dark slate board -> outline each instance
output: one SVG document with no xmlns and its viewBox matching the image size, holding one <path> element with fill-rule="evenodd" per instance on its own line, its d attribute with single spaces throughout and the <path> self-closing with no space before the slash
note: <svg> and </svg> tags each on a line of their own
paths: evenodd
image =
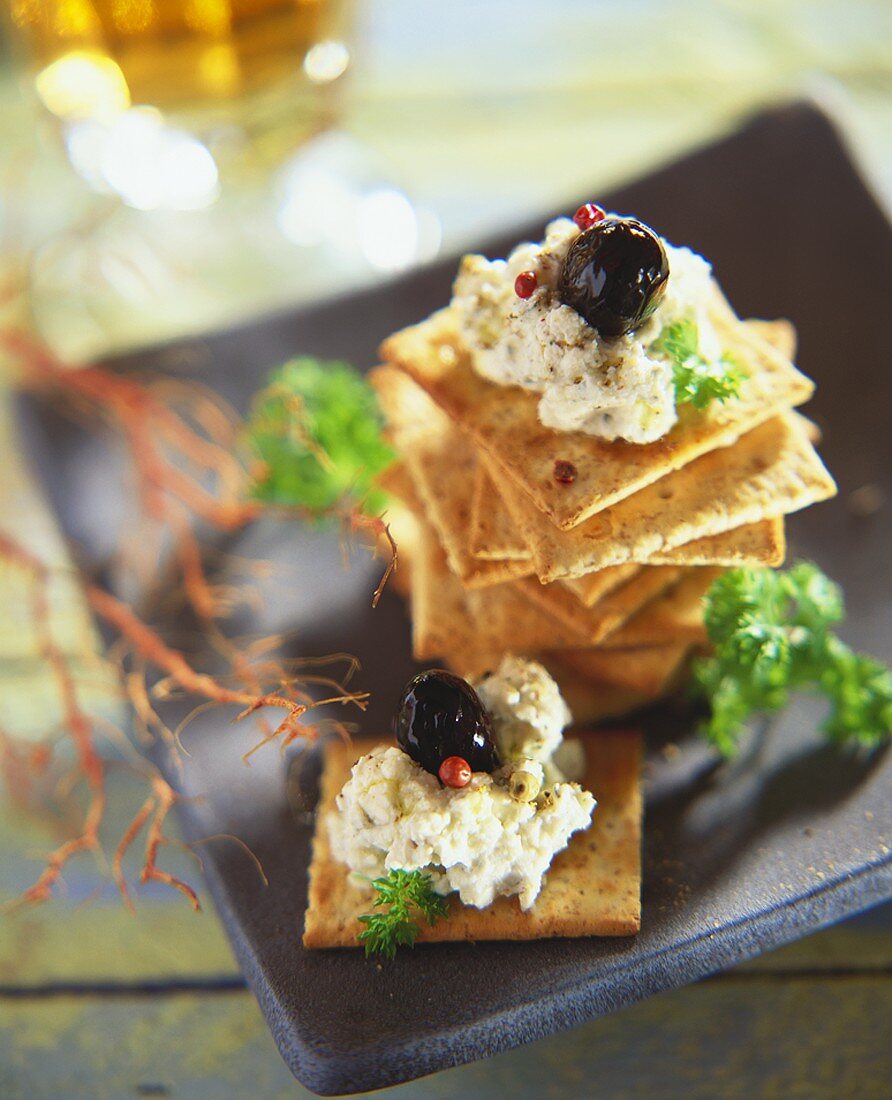
<svg viewBox="0 0 892 1100">
<path fill-rule="evenodd" d="M 212 713 L 189 729 L 184 790 L 206 798 L 182 805 L 183 824 L 191 838 L 224 831 L 244 838 L 260 857 L 271 882 L 265 890 L 238 849 L 218 843 L 204 849 L 209 884 L 236 951 L 286 1062 L 308 1087 L 329 1095 L 387 1086 L 527 1042 L 738 962 L 892 896 L 892 773 L 886 753 L 863 757 L 829 750 L 815 732 L 820 709 L 805 701 L 751 739 L 742 758 L 724 767 L 689 733 L 690 720 L 665 710 L 650 718 L 642 932 L 634 939 L 422 947 L 381 968 L 352 952 L 309 953 L 300 946 L 310 828 L 296 823 L 285 800 L 285 765 L 275 750 L 258 755 L 249 769 L 239 759 L 251 736 Z M 846 499 L 862 483 L 878 483 L 892 500 L 889 417 L 892 395 L 887 333 L 892 233 L 827 120 L 810 106 L 796 105 L 762 115 L 732 136 L 603 199 L 611 207 L 638 215 L 713 259 L 720 281 L 743 316 L 790 316 L 801 333 L 801 365 L 820 385 L 810 412 L 825 430 L 824 453 L 841 486 L 841 497 L 793 519 L 792 552 L 813 558 L 845 585 L 851 615 L 843 633 L 859 647 L 892 660 L 892 605 L 888 569 L 892 513 L 888 505 L 870 519 L 855 519 Z M 235 629 L 296 628 L 307 655 L 346 649 L 363 659 L 360 683 L 376 693 L 362 731 L 386 730 L 395 698 L 411 669 L 405 613 L 392 595 L 373 613 L 367 605 L 376 570 L 361 558 L 346 575 L 337 566 L 335 542 L 323 535 L 263 526 L 232 546 L 277 560 L 288 572 L 260 617 L 242 616 Z M 456 265 L 449 261 L 378 289 L 208 338 L 121 358 L 120 369 L 200 373 L 242 409 L 267 369 L 297 351 L 343 357 L 368 368 L 381 337 L 443 303 Z M 26 439 L 66 529 L 95 571 L 115 583 L 107 564 L 111 529 L 126 507 L 119 470 L 104 448 L 47 409 L 26 415 Z M 489 244 L 495 255 L 523 235 L 539 235 L 541 222 Z M 662 755 L 659 742 L 671 735 L 683 745 L 680 756 Z"/>
</svg>

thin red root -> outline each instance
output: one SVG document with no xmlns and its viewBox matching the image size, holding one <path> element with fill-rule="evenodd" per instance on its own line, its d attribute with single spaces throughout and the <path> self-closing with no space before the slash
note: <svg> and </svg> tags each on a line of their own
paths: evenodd
<svg viewBox="0 0 892 1100">
<path fill-rule="evenodd" d="M 183 690 L 220 704 L 241 706 L 241 710 L 237 717 L 243 719 L 267 707 L 276 707 L 286 710 L 286 716 L 260 743 L 265 744 L 282 735 L 288 737 L 296 728 L 305 736 L 312 736 L 312 727 L 302 727 L 299 722 L 310 707 L 336 703 L 343 704 L 351 703 L 364 710 L 369 694 L 344 692 L 317 702 L 307 696 L 285 695 L 276 692 L 257 693 L 229 688 L 210 675 L 195 671 L 181 654 L 164 643 L 157 633 L 140 620 L 129 607 L 96 585 L 87 584 L 85 590 L 89 601 L 94 610 L 128 640 L 139 655 L 154 667 L 167 673 L 170 680 Z M 163 696 L 168 687 L 163 680 L 155 689 L 155 694 Z"/>
<path fill-rule="evenodd" d="M 381 516 L 369 516 L 359 510 L 355 510 L 350 513 L 349 518 L 350 527 L 353 532 L 364 530 L 371 532 L 375 537 L 376 543 L 383 539 L 387 543 L 389 552 L 389 559 L 384 572 L 372 596 L 371 606 L 375 608 L 378 604 L 389 579 L 398 566 L 398 548 L 389 526 Z"/>
<path fill-rule="evenodd" d="M 115 852 L 112 867 L 113 878 L 118 888 L 125 906 L 131 913 L 135 913 L 135 908 L 127 886 L 123 871 L 123 861 L 126 854 L 138 834 L 153 812 L 155 804 L 155 797 L 153 793 L 145 801 L 122 836 Z"/>
<path fill-rule="evenodd" d="M 207 836 L 191 843 L 189 847 L 193 848 L 217 840 L 226 840 L 234 843 L 244 851 L 254 865 L 262 882 L 265 887 L 269 885 L 269 881 L 264 870 L 260 860 L 250 847 L 240 838 L 233 834 L 221 833 Z"/>
<path fill-rule="evenodd" d="M 51 670 L 60 695 L 65 724 L 77 751 L 79 772 L 86 779 L 90 794 L 80 833 L 55 849 L 48 857 L 43 871 L 33 885 L 21 894 L 20 904 L 33 904 L 48 900 L 67 862 L 80 852 L 87 850 L 100 851 L 99 829 L 105 813 L 105 766 L 94 744 L 92 724 L 80 707 L 77 695 L 77 688 L 66 658 L 52 636 L 48 592 L 49 569 L 26 549 L 4 535 L 0 535 L 0 554 L 31 572 L 33 617 L 38 634 L 40 651 Z"/>
<path fill-rule="evenodd" d="M 138 501 L 145 516 L 159 526 L 167 525 L 173 533 L 187 598 L 220 651 L 229 659 L 235 687 L 197 670 L 126 605 L 93 583 L 84 589 L 93 610 L 125 639 L 138 665 L 125 682 L 138 719 L 147 733 L 158 732 L 176 742 L 180 733 L 167 731 L 145 688 L 142 665 L 154 667 L 167 678 L 156 684 L 151 698 L 164 698 L 172 687 L 214 703 L 240 707 L 239 719 L 272 706 L 286 712 L 278 726 L 264 725 L 263 744 L 280 737 L 286 745 L 299 736 L 312 739 L 317 730 L 300 722 L 310 707 L 336 702 L 366 708 L 368 694 L 347 692 L 339 682 L 331 681 L 333 697 L 317 702 L 298 688 L 272 660 L 257 668 L 250 657 L 239 653 L 213 625 L 234 598 L 230 590 L 212 588 L 206 577 L 193 523 L 199 518 L 224 531 L 237 530 L 264 512 L 291 518 L 306 514 L 302 508 L 272 509 L 248 498 L 246 490 L 252 474 L 233 449 L 237 420 L 215 398 L 198 393 L 185 411 L 175 407 L 166 390 L 102 367 L 71 368 L 23 331 L 0 331 L 0 344 L 18 358 L 24 383 L 36 389 L 63 394 L 75 410 L 86 411 L 115 429 L 127 445 L 137 478 Z M 105 766 L 95 747 L 92 723 L 79 706 L 76 686 L 65 656 L 52 637 L 47 590 L 50 570 L 25 549 L 0 533 L 0 555 L 32 572 L 34 612 L 44 657 L 52 671 L 62 702 L 66 728 L 77 750 L 77 779 L 85 782 L 90 795 L 78 835 L 52 852 L 41 875 L 20 900 L 30 903 L 47 899 L 68 860 L 83 850 L 101 851 L 99 832 L 105 812 Z M 122 871 L 125 855 L 145 828 L 145 856 L 140 881 L 159 881 L 182 892 L 198 910 L 198 897 L 188 885 L 156 865 L 164 821 L 177 796 L 160 775 L 153 780 L 151 794 L 137 812 L 115 849 L 112 872 L 127 908 L 134 908 Z M 372 531 L 376 549 L 386 540 L 391 556 L 371 603 L 375 607 L 397 563 L 397 546 L 382 517 L 367 517 L 357 510 L 348 516 L 353 531 Z M 312 676 L 315 683 L 329 683 L 324 676 Z"/>
<path fill-rule="evenodd" d="M 140 882 L 144 884 L 150 881 L 158 881 L 180 891 L 189 901 L 195 911 L 201 911 L 201 906 L 197 894 L 187 883 L 165 871 L 161 870 L 157 865 L 157 856 L 158 848 L 163 839 L 163 825 L 169 811 L 176 799 L 176 793 L 159 777 L 153 785 L 155 789 L 157 800 L 154 814 L 149 822 L 146 840 L 144 865 L 140 877 Z"/>
</svg>

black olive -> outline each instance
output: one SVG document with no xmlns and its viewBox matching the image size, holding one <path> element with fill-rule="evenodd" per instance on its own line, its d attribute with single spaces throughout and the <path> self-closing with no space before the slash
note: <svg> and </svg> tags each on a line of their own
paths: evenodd
<svg viewBox="0 0 892 1100">
<path fill-rule="evenodd" d="M 421 673 L 413 678 L 403 691 L 394 722 L 396 739 L 401 748 L 430 773 L 436 775 L 443 760 L 451 756 L 459 756 L 465 759 L 474 771 L 492 772 L 500 766 L 489 718 L 476 692 L 465 680 L 445 670 L 433 669 Z"/>
<path fill-rule="evenodd" d="M 561 301 L 575 310 L 604 337 L 616 337 L 634 330 L 653 313 L 665 291 L 669 273 L 669 266 L 664 247 L 656 234 L 641 222 L 628 218 L 610 217 L 602 220 L 579 235 L 570 247 L 560 274 L 558 292 Z"/>
</svg>

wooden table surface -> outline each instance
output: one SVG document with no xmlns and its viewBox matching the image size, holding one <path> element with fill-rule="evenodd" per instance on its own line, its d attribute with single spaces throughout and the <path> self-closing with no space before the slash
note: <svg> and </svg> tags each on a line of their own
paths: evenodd
<svg viewBox="0 0 892 1100">
<path fill-rule="evenodd" d="M 252 994 L 245 990 L 213 912 L 195 916 L 176 901 L 153 900 L 132 919 L 112 900 L 83 906 L 70 900 L 8 919 L 0 934 L 0 1094 L 5 1098 L 88 1098 L 156 1096 L 183 1098 L 299 1097 L 311 1095 L 293 1080 L 279 1057 Z M 406 1100 L 469 1097 L 561 1098 L 583 1095 L 610 1098 L 821 1097 L 886 1098 L 892 1073 L 889 1028 L 892 988 L 891 909 L 866 915 L 686 989 L 663 994 L 623 1012 L 495 1058 L 377 1094 Z M 8 812 L 3 819 L 4 833 L 11 827 Z"/>
</svg>

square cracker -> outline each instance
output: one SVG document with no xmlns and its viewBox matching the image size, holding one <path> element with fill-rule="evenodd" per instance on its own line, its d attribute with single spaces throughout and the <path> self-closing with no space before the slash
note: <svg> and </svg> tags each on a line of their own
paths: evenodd
<svg viewBox="0 0 892 1100">
<path fill-rule="evenodd" d="M 781 318 L 773 320 L 747 319 L 744 323 L 748 328 L 776 350 L 788 360 L 794 360 L 797 352 L 798 337 L 795 327 L 789 320 Z"/>
<path fill-rule="evenodd" d="M 604 682 L 578 672 L 556 657 L 554 651 L 524 654 L 543 664 L 556 681 L 572 715 L 572 727 L 590 726 L 625 717 L 654 703 L 654 696 Z M 477 679 L 498 666 L 502 654 L 463 649 L 452 655 L 446 655 L 446 665 L 450 670 L 467 679 Z"/>
<path fill-rule="evenodd" d="M 467 589 L 483 588 L 532 574 L 531 557 L 481 560 L 471 553 L 469 541 L 470 520 L 470 502 L 469 483 L 472 479 L 477 462 L 474 451 L 457 430 L 407 445 L 403 450 L 405 465 L 425 514 L 435 531 L 445 552 L 450 569 Z"/>
<path fill-rule="evenodd" d="M 705 625 L 703 599 L 714 581 L 725 571 L 721 568 L 706 567 L 690 569 L 681 580 L 660 597 L 650 602 L 601 643 L 601 647 L 606 649 L 617 648 L 658 646 L 684 642 L 696 645 L 707 645 L 708 637 Z"/>
<path fill-rule="evenodd" d="M 557 432 L 543 426 L 538 419 L 538 396 L 515 386 L 499 386 L 484 379 L 472 369 L 469 355 L 459 339 L 454 314 L 446 308 L 420 324 L 394 334 L 381 346 L 382 357 L 412 377 L 486 451 L 497 468 L 534 502 L 535 507 L 560 528 L 570 528 L 713 449 L 729 445 L 747 431 L 783 410 L 801 404 L 813 394 L 813 384 L 758 334 L 736 318 L 716 288 L 712 316 L 726 349 L 749 374 L 738 398 L 700 410 L 683 405 L 677 425 L 661 440 L 645 445 L 603 439 L 578 432 Z M 576 467 L 577 477 L 572 484 L 557 484 L 553 475 L 555 459 L 567 460 Z"/>
<path fill-rule="evenodd" d="M 680 548 L 676 556 L 670 551 L 652 556 L 649 560 L 654 564 L 725 565 L 752 564 L 778 565 L 784 560 L 783 527 L 779 519 L 756 525 L 747 525 L 745 534 L 741 529 L 742 545 L 729 533 L 697 540 L 693 545 Z M 527 544 L 520 534 L 501 496 L 482 463 L 477 464 L 472 493 L 470 551 L 473 556 L 482 559 L 526 559 L 530 556 Z M 747 320 L 745 325 L 788 359 L 794 359 L 797 344 L 795 328 L 788 320 L 771 321 Z M 807 435 L 812 444 L 818 442 L 819 434 L 809 421 Z"/>
<path fill-rule="evenodd" d="M 717 534 L 704 536 L 674 547 L 648 554 L 633 550 L 633 562 L 657 565 L 757 565 L 778 566 L 785 558 L 785 543 L 782 518 L 779 516 L 749 524 L 742 524 Z M 470 552 L 473 557 L 486 560 L 530 559 L 530 551 L 502 496 L 496 489 L 483 461 L 479 461 L 475 473 L 471 510 Z M 613 570 L 634 570 L 635 564 L 604 567 L 581 578 L 565 578 L 565 583 L 572 585 L 583 582 L 577 593 L 589 606 L 600 596 L 602 583 L 609 588 L 614 582 L 609 577 Z M 517 491 L 509 485 L 506 495 L 513 496 Z"/>
<path fill-rule="evenodd" d="M 475 557 L 485 560 L 521 559 L 529 561 L 530 555 L 527 545 L 517 529 L 503 501 L 482 464 L 478 460 L 472 492 L 470 536 L 469 537 L 470 551 Z"/>
<path fill-rule="evenodd" d="M 388 423 L 390 439 L 403 458 L 403 464 L 411 479 L 415 497 L 437 533 L 451 569 L 466 587 L 484 587 L 531 573 L 531 565 L 528 553 L 525 561 L 507 560 L 480 561 L 469 550 L 469 532 L 471 524 L 470 503 L 477 462 L 475 451 L 466 437 L 424 392 L 398 371 L 383 366 L 371 371 L 370 378 Z"/>
<path fill-rule="evenodd" d="M 542 662 L 559 685 L 560 691 L 572 714 L 574 727 L 587 726 L 623 718 L 653 704 L 654 698 L 631 690 L 602 682 L 580 674 L 549 654 L 539 654 L 536 659 Z"/>
<path fill-rule="evenodd" d="M 583 677 L 610 684 L 653 698 L 658 697 L 672 690 L 680 683 L 691 647 L 686 641 L 664 645 L 610 649 L 601 648 L 565 649 L 553 655 Z"/>
<path fill-rule="evenodd" d="M 534 578 L 517 581 L 513 586 L 520 595 L 578 634 L 583 644 L 595 645 L 607 637 L 650 601 L 658 596 L 682 577 L 683 569 L 671 566 L 644 567 L 629 579 L 604 595 L 594 606 L 587 607 L 563 585 L 542 585 Z"/>
<path fill-rule="evenodd" d="M 694 567 L 731 567 L 755 565 L 775 567 L 783 563 L 786 552 L 786 545 L 783 516 L 734 528 L 722 534 L 693 541 L 659 554 L 652 555 L 647 561 L 652 565 L 672 565 Z M 634 562 L 622 565 L 612 566 L 574 578 L 565 578 L 556 582 L 570 590 L 585 607 L 592 607 L 608 593 L 639 572 L 642 566 Z"/>
<path fill-rule="evenodd" d="M 519 653 L 584 644 L 585 640 L 579 633 L 524 599 L 508 584 L 472 591 L 466 591 L 449 568 L 443 550 L 429 525 L 422 520 L 419 524 L 419 551 L 412 564 L 411 608 L 413 632 L 413 657 L 419 661 L 451 656 L 457 652 L 501 653 L 509 650 Z"/>
<path fill-rule="evenodd" d="M 570 578 L 557 582 L 571 592 L 586 607 L 593 607 L 604 597 L 640 572 L 642 566 L 630 563 L 600 570 L 578 578 Z"/>
<path fill-rule="evenodd" d="M 389 518 L 392 512 L 401 514 L 403 509 L 412 513 L 430 518 L 429 514 L 423 505 L 415 482 L 409 472 L 406 462 L 398 460 L 377 477 L 377 485 L 391 497 L 385 518 Z M 509 572 L 499 578 L 498 573 L 506 564 L 503 558 L 476 560 L 471 568 L 479 571 L 475 579 L 463 582 L 468 588 L 485 587 L 490 583 L 498 583 L 511 579 L 519 573 L 528 573 L 530 568 L 528 552 L 524 551 L 527 555 L 528 563 L 525 570 L 513 571 L 518 567 L 516 562 L 509 563 Z M 481 578 L 498 577 L 498 580 L 482 582 Z M 486 570 L 493 569 L 492 575 Z"/>
<path fill-rule="evenodd" d="M 462 675 L 473 675 L 499 662 L 509 624 L 515 652 L 530 652 L 552 645 L 581 645 L 585 639 L 536 606 L 521 600 L 511 585 L 501 585 L 480 594 L 466 591 L 448 568 L 442 547 L 420 510 L 410 479 L 401 464 L 394 464 L 378 477 L 378 484 L 393 497 L 385 515 L 399 548 L 399 562 L 395 577 L 395 588 L 410 599 L 414 658 L 420 661 L 443 658 Z"/>
<path fill-rule="evenodd" d="M 786 555 L 786 541 L 783 515 L 732 528 L 723 533 L 693 540 L 662 552 L 651 555 L 648 560 L 654 564 L 658 563 L 694 566 L 719 566 L 732 567 L 750 565 L 775 567 L 782 564 Z"/>
<path fill-rule="evenodd" d="M 450 916 L 431 927 L 423 925 L 418 942 L 521 940 L 561 937 L 634 935 L 640 929 L 641 829 L 642 804 L 640 787 L 641 735 L 628 731 L 601 732 L 586 741 L 587 763 L 584 785 L 593 792 L 598 802 L 590 829 L 572 836 L 567 848 L 556 856 L 537 900 L 526 913 L 521 910 L 516 898 L 500 898 L 485 910 L 462 906 L 454 897 L 449 899 Z M 312 859 L 309 871 L 309 901 L 302 940 L 305 948 L 360 947 L 356 937 L 363 928 L 357 917 L 372 910 L 373 895 L 368 887 L 355 884 L 346 867 L 331 856 L 325 822 L 355 760 L 375 746 L 376 741 L 344 742 L 332 741 L 326 747 Z"/>
<path fill-rule="evenodd" d="M 562 531 L 555 527 L 513 483 L 504 485 L 504 500 L 530 550 L 538 576 L 545 582 L 564 577 L 573 577 L 628 561 L 645 560 L 701 538 L 792 512 L 835 495 L 836 486 L 808 439 L 801 419 L 785 413 L 757 426 L 729 447 L 714 450 L 598 514 L 572 530 Z"/>
</svg>

